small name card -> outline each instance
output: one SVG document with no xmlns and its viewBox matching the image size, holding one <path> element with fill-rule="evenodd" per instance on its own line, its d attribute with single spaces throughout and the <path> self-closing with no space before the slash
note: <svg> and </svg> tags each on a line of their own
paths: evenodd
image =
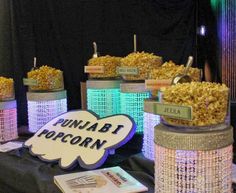
<svg viewBox="0 0 236 193">
<path fill-rule="evenodd" d="M 23 84 L 27 86 L 37 86 L 38 84 L 37 80 L 25 78 L 23 78 Z"/>
<path fill-rule="evenodd" d="M 145 80 L 145 88 L 151 90 L 157 90 L 163 87 L 166 87 L 171 85 L 172 80 L 170 79 L 155 80 L 149 79 L 151 80 Z"/>
<path fill-rule="evenodd" d="M 22 146 L 23 142 L 16 141 L 14 142 L 10 142 L 0 145 L 0 152 L 7 152 L 17 149 L 22 148 Z"/>
<path fill-rule="evenodd" d="M 104 66 L 85 66 L 84 68 L 84 72 L 87 73 L 96 73 L 103 74 L 104 72 Z"/>
<path fill-rule="evenodd" d="M 123 75 L 138 75 L 139 71 L 138 72 L 138 68 L 134 67 L 136 68 L 132 67 L 117 67 L 117 73 Z"/>
<path fill-rule="evenodd" d="M 184 106 L 174 105 L 159 103 L 155 103 L 153 107 L 154 109 L 154 113 L 160 115 L 167 116 L 178 119 L 188 120 L 192 120 L 192 107 L 190 106 Z"/>
</svg>

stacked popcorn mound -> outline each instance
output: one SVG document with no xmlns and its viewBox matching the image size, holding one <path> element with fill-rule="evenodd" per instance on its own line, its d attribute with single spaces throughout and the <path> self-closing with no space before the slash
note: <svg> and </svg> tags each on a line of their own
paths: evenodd
<svg viewBox="0 0 236 193">
<path fill-rule="evenodd" d="M 227 124 L 227 116 L 229 96 L 229 90 L 226 85 L 206 82 L 192 82 L 179 84 L 165 88 L 162 97 L 162 103 L 167 104 L 192 107 L 192 120 L 181 120 L 168 117 L 164 117 L 164 125 L 162 123 L 155 127 L 155 192 L 161 193 L 174 192 L 192 192 L 232 193 L 232 182 L 233 132 L 233 128 Z"/>
<path fill-rule="evenodd" d="M 153 53 L 137 52 L 130 54 L 124 58 L 121 59 L 121 67 L 126 67 L 137 68 L 138 70 L 138 74 L 136 75 L 122 75 L 123 79 L 126 80 L 144 80 L 148 78 L 150 71 L 162 65 L 162 57 L 154 55 Z"/>
<path fill-rule="evenodd" d="M 103 66 L 104 68 L 104 72 L 102 73 L 90 73 L 88 77 L 97 79 L 96 78 L 100 79 L 107 78 L 116 78 L 120 75 L 117 74 L 116 69 L 120 64 L 121 58 L 119 57 L 114 57 L 107 55 L 106 56 L 102 56 L 95 58 L 91 58 L 88 62 L 88 66 Z"/>
<path fill-rule="evenodd" d="M 39 69 L 33 70 L 27 73 L 28 78 L 31 79 L 35 80 L 37 81 L 37 85 L 33 86 L 29 86 L 29 89 L 33 91 L 50 91 L 59 90 L 63 90 L 64 88 L 63 74 L 62 71 L 56 69 L 48 66 L 46 65 L 42 66 Z"/>
<path fill-rule="evenodd" d="M 172 78 L 179 74 L 183 74 L 185 69 L 184 65 L 176 65 L 174 62 L 170 61 L 168 62 L 166 62 L 161 66 L 154 70 L 150 72 L 150 78 L 153 79 L 160 79 L 158 80 L 165 79 L 174 79 Z M 199 81 L 201 77 L 201 73 L 200 69 L 196 68 L 190 68 L 188 74 L 191 77 L 192 81 Z"/>
<path fill-rule="evenodd" d="M 26 74 L 29 80 L 29 92 L 27 92 L 28 115 L 29 131 L 33 133 L 37 132 L 40 128 L 50 120 L 67 111 L 67 97 L 66 90 L 64 90 L 63 72 L 57 69 L 44 65 L 37 69 L 32 70 Z"/>
<path fill-rule="evenodd" d="M 193 112 L 193 117 L 192 121 L 173 119 L 175 118 L 164 117 L 164 120 L 168 123 L 175 125 L 198 126 L 205 126 L 219 124 L 225 122 L 228 110 L 229 89 L 225 84 L 221 84 L 205 82 L 193 82 L 187 83 L 179 84 L 163 89 L 163 97 L 162 102 L 168 104 L 173 104 L 187 106 L 192 106 Z"/>
<path fill-rule="evenodd" d="M 14 83 L 13 79 L 9 78 L 1 77 L 0 75 L 0 101 L 11 100 L 15 98 L 14 95 Z"/>
</svg>

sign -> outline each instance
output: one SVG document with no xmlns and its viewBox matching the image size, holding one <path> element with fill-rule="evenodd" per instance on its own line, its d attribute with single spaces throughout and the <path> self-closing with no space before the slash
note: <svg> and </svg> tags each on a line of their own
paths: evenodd
<svg viewBox="0 0 236 193">
<path fill-rule="evenodd" d="M 134 67 L 117 67 L 117 73 L 123 75 L 138 75 L 139 73 L 138 68 Z"/>
<path fill-rule="evenodd" d="M 103 74 L 104 72 L 104 66 L 84 66 L 84 72 L 87 73 L 96 73 Z"/>
<path fill-rule="evenodd" d="M 160 103 L 156 102 L 153 106 L 154 110 L 154 113 L 160 115 L 167 116 L 178 119 L 188 120 L 192 120 L 192 107 L 190 106 L 185 106 L 173 105 Z"/>
<path fill-rule="evenodd" d="M 171 79 L 154 80 L 153 80 L 152 79 L 148 80 L 145 80 L 145 88 L 149 90 L 159 90 L 160 88 L 170 86 L 172 81 Z"/>
<path fill-rule="evenodd" d="M 71 167 L 74 163 L 79 163 L 81 167 L 88 169 L 94 169 L 101 166 L 105 161 L 110 151 L 111 151 L 121 146 L 131 139 L 135 132 L 136 127 L 132 119 L 125 115 L 117 115 L 99 119 L 96 114 L 88 111 L 79 110 L 77 111 L 71 111 L 61 115 L 53 119 L 45 125 L 31 138 L 24 143 L 24 146 L 29 147 L 31 153 L 46 161 L 53 162 L 58 161 L 61 168 L 65 169 Z"/>
<path fill-rule="evenodd" d="M 26 86 L 37 86 L 38 84 L 37 80 L 25 78 L 23 78 L 23 84 Z"/>
</svg>

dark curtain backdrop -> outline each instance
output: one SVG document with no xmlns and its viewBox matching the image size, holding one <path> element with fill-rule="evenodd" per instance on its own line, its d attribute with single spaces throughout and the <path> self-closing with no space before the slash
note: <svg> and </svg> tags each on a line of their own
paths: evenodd
<svg viewBox="0 0 236 193">
<path fill-rule="evenodd" d="M 171 60 L 179 64 L 185 63 L 189 55 L 195 55 L 196 49 L 196 36 L 195 32 L 196 22 L 196 0 L 83 0 L 0 0 L 0 75 L 10 76 L 15 79 L 16 96 L 18 104 L 18 117 L 19 125 L 27 124 L 27 111 L 26 94 L 27 88 L 23 86 L 22 79 L 31 68 L 33 61 L 33 57 L 36 56 L 39 65 L 47 64 L 53 67 L 61 69 L 64 73 L 65 87 L 68 92 L 68 101 L 69 109 L 75 109 L 80 108 L 80 81 L 86 80 L 86 76 L 83 72 L 84 66 L 93 53 L 92 42 L 96 41 L 98 45 L 98 49 L 101 55 L 108 54 L 118 56 L 125 56 L 133 51 L 133 34 L 137 33 L 139 51 L 151 52 L 163 56 L 164 61 Z M 202 68 L 202 63 L 197 65 Z"/>
</svg>

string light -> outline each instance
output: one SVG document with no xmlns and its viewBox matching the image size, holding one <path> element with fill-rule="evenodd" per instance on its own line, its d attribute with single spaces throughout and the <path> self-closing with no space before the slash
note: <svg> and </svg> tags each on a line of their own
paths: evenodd
<svg viewBox="0 0 236 193">
<path fill-rule="evenodd" d="M 12 140 L 17 138 L 18 137 L 17 124 L 17 116 L 16 101 L 14 100 L 12 101 L 0 102 L 0 142 L 4 142 Z"/>
<path fill-rule="evenodd" d="M 67 112 L 67 103 L 66 92 L 64 91 L 59 91 L 61 92 L 40 93 L 27 93 L 28 113 L 28 117 L 29 131 L 33 133 L 37 132 L 41 127 L 47 123 L 52 119 L 61 114 Z"/>
<path fill-rule="evenodd" d="M 105 117 L 117 114 L 120 114 L 120 81 L 116 81 L 116 80 L 112 81 L 108 81 L 104 80 L 105 81 L 94 80 L 90 80 L 88 81 L 87 82 L 87 108 L 92 111 L 96 113 L 100 117 Z"/>
</svg>

